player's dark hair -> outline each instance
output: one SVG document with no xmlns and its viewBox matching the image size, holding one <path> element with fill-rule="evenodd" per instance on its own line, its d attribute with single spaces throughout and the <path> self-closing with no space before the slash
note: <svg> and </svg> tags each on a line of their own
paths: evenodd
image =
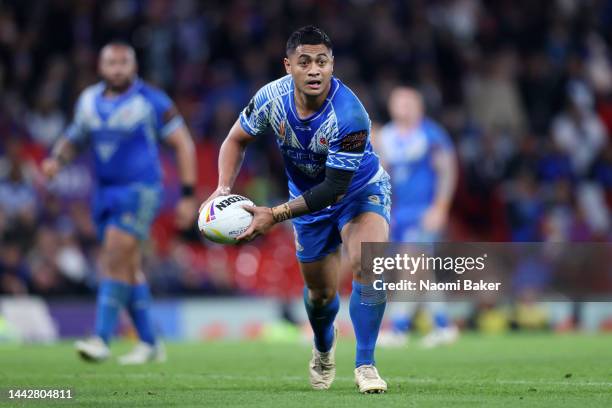
<svg viewBox="0 0 612 408">
<path fill-rule="evenodd" d="M 127 41 L 123 39 L 112 39 L 104 44 L 103 47 L 106 46 L 120 46 L 128 48 L 133 48 L 133 46 Z"/>
<path fill-rule="evenodd" d="M 331 51 L 333 48 L 332 43 L 328 35 L 321 29 L 312 25 L 308 25 L 300 28 L 292 33 L 289 38 L 286 45 L 286 54 L 289 55 L 293 53 L 299 45 L 316 45 L 323 44 Z"/>
<path fill-rule="evenodd" d="M 128 42 L 124 40 L 120 39 L 115 39 L 110 41 L 103 45 L 102 49 L 113 46 L 121 47 L 129 49 L 135 56 L 135 50 L 133 46 Z"/>
</svg>

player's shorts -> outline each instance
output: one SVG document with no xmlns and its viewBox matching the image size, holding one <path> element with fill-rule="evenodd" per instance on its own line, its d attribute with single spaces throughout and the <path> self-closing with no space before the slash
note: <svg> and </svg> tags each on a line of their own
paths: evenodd
<svg viewBox="0 0 612 408">
<path fill-rule="evenodd" d="M 162 190 L 161 186 L 146 184 L 129 184 L 131 185 L 109 186 L 99 187 L 95 193 L 92 208 L 94 221 L 97 227 L 97 233 L 99 241 L 103 239 L 106 228 L 111 225 L 131 234 L 141 240 L 147 239 L 151 225 L 155 218 L 160 207 Z"/>
<path fill-rule="evenodd" d="M 389 223 L 390 219 L 391 197 L 391 186 L 389 176 L 385 174 L 379 181 L 370 184 L 350 195 L 343 198 L 340 203 L 334 206 L 330 210 L 326 209 L 316 213 L 292 219 L 296 238 L 296 256 L 300 262 L 313 262 L 321 259 L 331 253 L 335 252 L 342 241 L 340 233 L 345 224 L 364 212 L 373 212 L 379 214 Z"/>
</svg>

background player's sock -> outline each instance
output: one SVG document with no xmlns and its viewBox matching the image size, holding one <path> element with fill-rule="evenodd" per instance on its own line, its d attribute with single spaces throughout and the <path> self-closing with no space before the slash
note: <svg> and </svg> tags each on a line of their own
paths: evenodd
<svg viewBox="0 0 612 408">
<path fill-rule="evenodd" d="M 436 328 L 440 329 L 445 328 L 449 326 L 449 320 L 446 314 L 442 312 L 436 312 L 434 315 L 434 323 Z"/>
<path fill-rule="evenodd" d="M 152 322 L 150 315 L 151 295 L 148 283 L 142 283 L 131 286 L 131 293 L 128 304 L 128 311 L 141 341 L 153 346 L 155 345 L 155 337 Z"/>
<path fill-rule="evenodd" d="M 412 319 L 408 315 L 402 314 L 404 315 L 398 315 L 394 316 L 391 320 L 392 330 L 397 333 L 407 333 L 411 330 L 412 326 Z"/>
<path fill-rule="evenodd" d="M 100 337 L 108 344 L 115 330 L 117 324 L 119 313 L 122 307 L 125 307 L 129 298 L 131 289 L 131 285 L 126 283 L 110 279 L 106 279 L 100 283 L 98 291 L 96 317 L 96 324 L 95 329 L 96 335 Z"/>
<path fill-rule="evenodd" d="M 374 365 L 374 350 L 385 308 L 386 302 L 386 292 L 375 290 L 372 284 L 361 284 L 357 281 L 353 281 L 349 310 L 354 329 L 357 342 L 356 359 L 356 367 L 363 365 Z"/>
<path fill-rule="evenodd" d="M 339 297 L 337 293 L 329 303 L 321 307 L 316 307 L 310 302 L 308 294 L 308 289 L 304 288 L 303 294 L 304 302 L 311 326 L 314 333 L 314 341 L 316 349 L 321 352 L 328 352 L 331 348 L 333 344 L 334 331 L 333 324 L 334 321 L 339 309 Z"/>
</svg>

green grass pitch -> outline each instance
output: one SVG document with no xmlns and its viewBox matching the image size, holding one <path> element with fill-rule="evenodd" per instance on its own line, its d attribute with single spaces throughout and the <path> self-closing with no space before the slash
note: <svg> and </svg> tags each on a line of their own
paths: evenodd
<svg viewBox="0 0 612 408">
<path fill-rule="evenodd" d="M 377 352 L 377 365 L 389 385 L 388 393 L 380 395 L 359 395 L 353 383 L 352 365 L 354 342 L 341 340 L 338 347 L 338 365 L 336 381 L 329 391 L 314 391 L 309 388 L 306 369 L 311 350 L 306 345 L 253 342 L 184 343 L 168 345 L 168 363 L 134 367 L 121 367 L 114 360 L 95 365 L 80 362 L 69 343 L 47 346 L 16 346 L 0 345 L 0 386 L 3 390 L 0 406 L 64 406 L 185 407 L 189 406 L 308 407 L 456 407 L 612 407 L 612 336 L 592 335 L 518 335 L 498 337 L 474 336 L 463 336 L 454 346 L 433 350 L 423 350 L 415 343 L 401 349 L 382 349 Z M 72 388 L 74 395 L 73 401 L 7 401 L 6 388 Z M 113 345 L 114 356 L 130 348 L 130 344 L 124 342 Z"/>
</svg>

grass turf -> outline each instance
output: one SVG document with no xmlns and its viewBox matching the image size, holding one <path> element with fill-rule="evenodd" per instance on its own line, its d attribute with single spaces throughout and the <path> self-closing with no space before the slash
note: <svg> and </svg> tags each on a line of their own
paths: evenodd
<svg viewBox="0 0 612 408">
<path fill-rule="evenodd" d="M 134 367 L 121 367 L 114 361 L 91 365 L 78 360 L 70 343 L 48 346 L 16 346 L 0 345 L 0 385 L 3 394 L 0 406 L 97 406 L 162 407 L 179 406 L 320 407 L 359 407 L 364 406 L 389 407 L 503 406 L 534 407 L 612 407 L 612 337 L 599 335 L 515 335 L 499 337 L 464 336 L 454 346 L 433 350 L 424 350 L 413 344 L 401 349 L 382 349 L 377 352 L 377 365 L 389 384 L 389 393 L 381 395 L 359 395 L 353 383 L 352 363 L 355 344 L 349 341 L 339 342 L 337 358 L 338 367 L 336 381 L 329 391 L 314 391 L 309 388 L 306 365 L 311 352 L 305 345 L 273 344 L 258 342 L 181 343 L 167 345 L 169 357 L 168 363 Z M 6 388 L 72 388 L 74 397 L 72 401 L 7 401 Z M 116 355 L 129 349 L 130 344 L 123 342 L 112 346 Z"/>
</svg>

